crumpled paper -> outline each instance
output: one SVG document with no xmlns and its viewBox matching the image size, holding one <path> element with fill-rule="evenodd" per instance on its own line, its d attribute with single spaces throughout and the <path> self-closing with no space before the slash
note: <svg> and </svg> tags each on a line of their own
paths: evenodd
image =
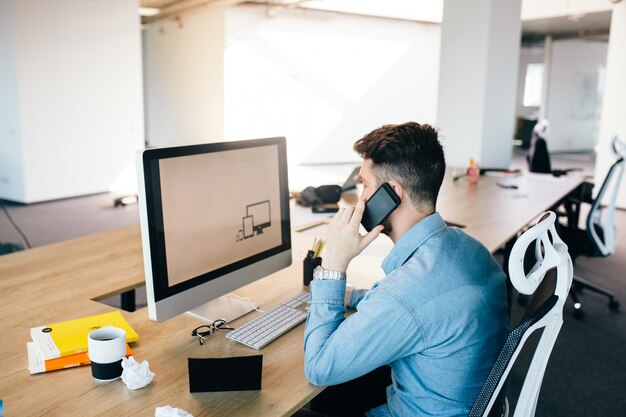
<svg viewBox="0 0 626 417">
<path fill-rule="evenodd" d="M 155 413 L 155 417 L 194 417 L 184 410 L 167 405 L 162 407 L 156 407 Z"/>
<path fill-rule="evenodd" d="M 148 385 L 152 380 L 155 374 L 149 370 L 149 363 L 145 360 L 139 364 L 132 355 L 128 358 L 122 358 L 122 365 L 123 370 L 121 378 L 128 388 L 132 390 L 139 389 Z"/>
</svg>

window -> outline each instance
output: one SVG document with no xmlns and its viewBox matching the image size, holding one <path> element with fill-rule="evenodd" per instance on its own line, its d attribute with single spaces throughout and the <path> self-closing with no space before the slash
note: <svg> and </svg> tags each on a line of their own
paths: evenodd
<svg viewBox="0 0 626 417">
<path fill-rule="evenodd" d="M 525 81 L 523 103 L 524 107 L 537 107 L 541 105 L 543 79 L 544 67 L 543 63 L 532 63 L 527 66 Z"/>
</svg>

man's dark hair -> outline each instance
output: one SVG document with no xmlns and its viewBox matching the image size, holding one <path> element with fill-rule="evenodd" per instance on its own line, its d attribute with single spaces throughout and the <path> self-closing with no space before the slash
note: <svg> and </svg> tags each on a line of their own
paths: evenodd
<svg viewBox="0 0 626 417">
<path fill-rule="evenodd" d="M 437 197 L 445 174 L 445 162 L 443 149 L 438 139 L 438 133 L 436 129 L 426 123 L 421 125 L 415 122 L 408 122 L 400 125 L 386 125 L 374 130 L 357 141 L 354 145 L 354 149 L 363 159 L 370 159 L 373 163 L 373 170 L 380 185 L 391 180 L 397 181 L 406 191 L 416 210 L 422 212 L 435 210 Z"/>
</svg>

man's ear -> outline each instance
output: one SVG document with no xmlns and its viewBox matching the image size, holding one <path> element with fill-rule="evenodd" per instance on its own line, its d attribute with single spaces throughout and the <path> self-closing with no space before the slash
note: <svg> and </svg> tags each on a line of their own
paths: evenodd
<svg viewBox="0 0 626 417">
<path fill-rule="evenodd" d="M 396 181 L 391 180 L 388 183 L 392 188 L 398 197 L 402 200 L 404 196 L 404 190 L 402 186 Z"/>
</svg>

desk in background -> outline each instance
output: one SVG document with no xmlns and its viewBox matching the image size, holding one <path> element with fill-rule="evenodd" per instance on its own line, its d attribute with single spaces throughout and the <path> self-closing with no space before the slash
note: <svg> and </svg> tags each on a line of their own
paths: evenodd
<svg viewBox="0 0 626 417">
<path fill-rule="evenodd" d="M 517 177 L 507 177 L 481 176 L 477 185 L 470 185 L 465 177 L 454 182 L 452 170 L 447 169 L 438 200 L 437 209 L 448 224 L 461 226 L 464 231 L 478 240 L 493 254 L 502 247 L 522 229 L 538 217 L 543 212 L 552 208 L 581 186 L 585 177 L 576 173 L 557 178 L 550 175 L 526 173 Z M 310 232 L 303 230 L 310 226 L 312 219 L 320 223 L 332 216 L 321 214 L 310 214 L 310 210 L 302 207 L 295 207 L 292 217 L 299 221 L 291 225 L 307 233 L 323 233 L 323 228 L 314 229 Z M 387 247 L 384 251 L 388 251 L 392 244 L 388 237 L 382 236 L 373 244 Z M 339 204 L 356 204 L 357 198 L 356 194 L 351 194 Z M 503 188 L 499 185 L 516 185 L 516 189 Z M 379 250 L 375 254 L 385 254 Z"/>
<path fill-rule="evenodd" d="M 225 338 L 223 333 L 214 334 L 202 347 L 190 333 L 199 323 L 197 319 L 183 315 L 162 323 L 151 322 L 145 309 L 123 314 L 141 337 L 133 348 L 137 360 L 148 360 L 156 376 L 148 387 L 135 391 L 129 391 L 121 381 L 104 384 L 95 384 L 87 366 L 32 376 L 28 374 L 26 345 L 30 327 L 110 311 L 111 307 L 92 301 L 143 285 L 143 265 L 139 227 L 130 227 L 0 257 L 0 393 L 7 415 L 76 415 L 153 416 L 156 406 L 170 405 L 183 408 L 195 416 L 289 416 L 323 389 L 309 384 L 303 373 L 303 324 L 261 350 L 264 356 L 262 391 L 191 394 L 188 387 L 187 358 L 256 355 L 254 350 Z M 448 175 L 442 188 L 438 209 L 446 220 L 465 226 L 465 230 L 494 252 L 529 222 L 563 198 L 581 183 L 582 177 L 570 176 L 561 181 L 525 176 L 506 181 L 518 184 L 518 190 L 506 190 L 495 185 L 499 178 L 482 177 L 475 188 L 462 181 L 454 184 Z M 250 297 L 265 311 L 303 289 L 300 253 L 304 253 L 314 239 L 304 231 L 293 235 L 294 265 L 236 291 L 239 296 Z M 365 287 L 381 276 L 380 261 L 392 245 L 387 237 L 381 237 L 368 252 L 353 261 L 348 272 L 351 283 Z M 308 220 L 323 221 L 329 216 L 315 215 Z M 250 318 L 245 317 L 232 323 L 235 327 Z M 308 209 L 293 207 L 294 211 Z"/>
</svg>

